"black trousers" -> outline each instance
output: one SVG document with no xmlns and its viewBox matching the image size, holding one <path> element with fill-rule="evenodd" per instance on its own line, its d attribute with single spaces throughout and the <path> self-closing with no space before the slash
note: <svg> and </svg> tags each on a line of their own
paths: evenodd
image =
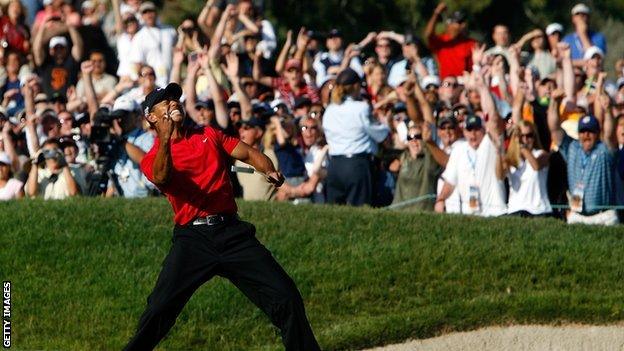
<svg viewBox="0 0 624 351">
<path fill-rule="evenodd" d="M 255 227 L 249 223 L 235 219 L 228 222 L 212 226 L 204 225 L 175 226 L 171 249 L 166 258 L 154 289 L 147 299 L 147 307 L 140 319 L 137 331 L 124 350 L 152 350 L 174 325 L 177 317 L 196 289 L 216 275 L 227 278 L 270 318 L 271 322 L 280 329 L 283 342 L 287 350 L 320 350 L 306 316 L 302 299 L 293 281 L 276 261 L 271 254 L 255 237 Z"/>
<path fill-rule="evenodd" d="M 373 163 L 370 155 L 362 155 L 349 158 L 342 156 L 332 156 L 329 161 L 326 180 L 327 190 L 327 203 L 334 204 L 345 204 L 355 206 L 372 205 L 373 185 Z"/>
</svg>

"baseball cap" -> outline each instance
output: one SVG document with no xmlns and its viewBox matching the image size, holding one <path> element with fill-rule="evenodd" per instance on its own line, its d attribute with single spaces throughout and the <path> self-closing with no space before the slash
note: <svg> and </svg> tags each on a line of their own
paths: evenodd
<svg viewBox="0 0 624 351">
<path fill-rule="evenodd" d="M 227 102 L 227 108 L 230 109 L 235 108 L 239 108 L 240 110 L 240 103 L 238 101 L 232 100 Z"/>
<path fill-rule="evenodd" d="M 39 93 L 35 96 L 34 101 L 35 104 L 40 103 L 47 103 L 50 101 L 45 93 Z"/>
<path fill-rule="evenodd" d="M 616 81 L 616 85 L 618 90 L 624 86 L 624 77 L 621 77 Z"/>
<path fill-rule="evenodd" d="M 253 127 L 258 127 L 264 130 L 265 128 L 266 123 L 261 119 L 259 118 L 253 117 L 247 120 L 240 120 L 242 121 L 238 122 L 239 126 L 247 125 Z"/>
<path fill-rule="evenodd" d="M 200 100 L 196 101 L 195 107 L 196 109 L 205 108 L 209 110 L 215 110 L 215 108 L 214 101 L 210 99 L 205 101 Z"/>
<path fill-rule="evenodd" d="M 170 83 L 164 88 L 158 88 L 149 93 L 141 105 L 144 115 L 146 116 L 150 113 L 153 106 L 162 101 L 168 98 L 171 98 L 176 100 L 179 99 L 182 94 L 182 88 L 176 83 Z"/>
<path fill-rule="evenodd" d="M 479 129 L 483 127 L 483 124 L 482 119 L 478 116 L 474 115 L 470 115 L 466 118 L 465 123 L 465 128 L 468 129 Z"/>
<path fill-rule="evenodd" d="M 301 70 L 301 64 L 300 60 L 296 59 L 290 59 L 286 62 L 285 66 L 285 70 L 287 71 L 292 68 L 296 68 L 299 70 Z"/>
<path fill-rule="evenodd" d="M 9 156 L 6 152 L 0 152 L 0 163 L 7 165 L 11 165 L 11 160 Z"/>
<path fill-rule="evenodd" d="M 48 100 L 50 102 L 57 102 L 66 103 L 68 102 L 67 97 L 63 94 L 59 92 L 56 92 L 52 93 Z"/>
<path fill-rule="evenodd" d="M 81 6 L 81 9 L 91 9 L 95 8 L 93 1 L 89 0 L 87 0 L 83 2 Z"/>
<path fill-rule="evenodd" d="M 458 124 L 457 120 L 453 115 L 452 113 L 447 113 L 440 117 L 437 124 L 438 127 L 441 127 L 446 124 L 451 124 L 452 127 L 456 127 Z"/>
<path fill-rule="evenodd" d="M 603 50 L 596 46 L 591 46 L 584 52 L 583 59 L 586 60 L 591 59 L 594 55 L 598 55 L 602 58 L 604 58 L 604 54 Z"/>
<path fill-rule="evenodd" d="M 113 105 L 113 111 L 140 111 L 141 109 L 140 105 L 134 100 L 123 96 L 117 99 L 116 99 Z"/>
<path fill-rule="evenodd" d="M 331 29 L 328 33 L 327 38 L 340 37 L 342 37 L 342 32 L 339 30 L 335 28 L 333 29 Z"/>
<path fill-rule="evenodd" d="M 61 46 L 66 47 L 68 46 L 68 42 L 66 37 L 62 36 L 56 36 L 51 38 L 49 44 L 49 48 L 53 48 L 60 45 Z"/>
<path fill-rule="evenodd" d="M 590 8 L 586 5 L 582 3 L 578 3 L 572 8 L 571 13 L 572 15 L 581 14 L 585 14 L 589 15 L 590 13 Z"/>
<path fill-rule="evenodd" d="M 461 23 L 465 21 L 466 21 L 466 16 L 464 12 L 457 10 L 459 11 L 454 11 L 448 18 L 449 21 L 455 23 Z"/>
<path fill-rule="evenodd" d="M 346 69 L 339 73 L 336 79 L 336 84 L 343 85 L 349 85 L 359 83 L 361 80 L 359 76 L 354 70 L 350 68 L 346 68 Z"/>
<path fill-rule="evenodd" d="M 142 13 L 149 11 L 156 11 L 156 7 L 153 2 L 147 1 L 141 4 L 139 8 L 139 12 Z"/>
<path fill-rule="evenodd" d="M 426 89 L 428 86 L 433 85 L 436 87 L 439 87 L 440 85 L 440 80 L 438 76 L 434 75 L 430 75 L 423 77 L 421 81 L 421 85 L 422 89 Z"/>
<path fill-rule="evenodd" d="M 578 132 L 580 133 L 584 131 L 587 131 L 595 133 L 599 133 L 600 131 L 600 126 L 598 121 L 594 116 L 590 115 L 586 115 L 579 120 L 578 125 Z"/>
<path fill-rule="evenodd" d="M 257 114 L 261 117 L 264 118 L 269 117 L 273 115 L 274 111 L 268 103 L 257 103 L 252 106 L 252 113 Z"/>
<path fill-rule="evenodd" d="M 563 33 L 563 27 L 561 24 L 557 23 L 551 23 L 546 27 L 545 32 L 547 35 L 551 35 L 555 33 L 556 32 Z"/>
</svg>

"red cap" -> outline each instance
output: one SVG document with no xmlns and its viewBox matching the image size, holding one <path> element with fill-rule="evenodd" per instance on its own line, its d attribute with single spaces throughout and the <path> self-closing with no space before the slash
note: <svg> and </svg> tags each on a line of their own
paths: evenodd
<svg viewBox="0 0 624 351">
<path fill-rule="evenodd" d="M 301 70 L 301 64 L 300 60 L 296 59 L 290 59 L 286 62 L 285 66 L 285 70 L 287 71 L 292 68 L 297 68 L 295 69 Z"/>
</svg>

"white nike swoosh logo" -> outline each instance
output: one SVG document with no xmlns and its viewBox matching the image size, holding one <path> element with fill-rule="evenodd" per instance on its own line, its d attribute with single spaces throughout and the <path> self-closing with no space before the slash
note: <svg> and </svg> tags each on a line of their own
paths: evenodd
<svg viewBox="0 0 624 351">
<path fill-rule="evenodd" d="M 209 138 L 205 138 L 203 141 L 203 143 L 207 143 L 206 142 L 208 139 Z"/>
</svg>

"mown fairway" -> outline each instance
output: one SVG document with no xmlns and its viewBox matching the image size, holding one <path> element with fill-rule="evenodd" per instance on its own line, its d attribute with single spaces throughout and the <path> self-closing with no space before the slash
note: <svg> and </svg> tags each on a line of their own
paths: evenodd
<svg viewBox="0 0 624 351">
<path fill-rule="evenodd" d="M 454 330 L 465 330 L 488 325 L 537 322 L 544 323 L 572 322 L 605 323 L 624 320 L 624 228 L 569 226 L 555 220 L 488 219 L 347 208 L 242 202 L 240 206 L 240 216 L 256 225 L 259 237 L 296 281 L 305 301 L 310 321 L 324 350 L 353 349 L 430 336 Z M 78 350 L 120 350 L 131 336 L 170 244 L 173 217 L 168 203 L 163 198 L 140 200 L 97 200 L 81 199 L 59 202 L 27 201 L 0 203 L 0 278 L 12 281 L 13 349 Z M 170 334 L 160 345 L 159 350 L 274 350 L 282 348 L 278 335 L 265 316 L 226 280 L 216 278 L 199 289 L 182 313 Z"/>
</svg>

